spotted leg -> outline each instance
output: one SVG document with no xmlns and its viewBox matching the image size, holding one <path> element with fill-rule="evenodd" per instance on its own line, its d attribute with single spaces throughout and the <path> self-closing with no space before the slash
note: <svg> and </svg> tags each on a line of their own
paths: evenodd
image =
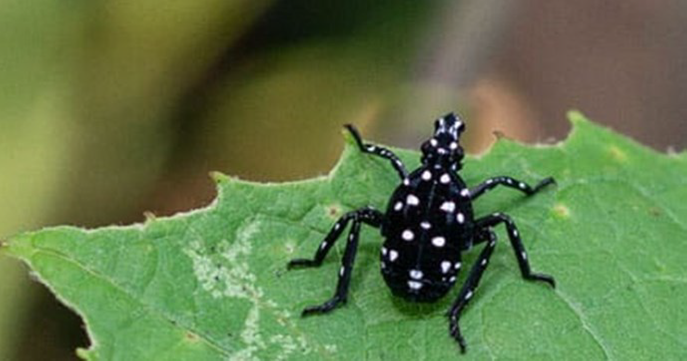
<svg viewBox="0 0 687 361">
<path fill-rule="evenodd" d="M 553 287 L 555 287 L 555 281 L 553 277 L 549 275 L 532 272 L 528 261 L 527 254 L 515 224 L 509 216 L 501 213 L 495 213 L 476 220 L 476 225 L 477 229 L 483 229 L 493 227 L 501 223 L 505 224 L 510 242 L 515 253 L 516 258 L 523 278 L 530 280 L 547 282 Z"/>
<path fill-rule="evenodd" d="M 407 179 L 408 173 L 405 167 L 400 159 L 392 152 L 386 148 L 369 144 L 365 144 L 356 128 L 350 124 L 346 124 L 345 127 L 351 134 L 354 138 L 359 148 L 362 152 L 372 154 L 389 160 L 401 179 Z"/>
<path fill-rule="evenodd" d="M 312 314 L 329 312 L 341 304 L 346 302 L 350 283 L 351 276 L 357 250 L 361 223 L 365 223 L 372 226 L 377 227 L 381 225 L 383 214 L 380 212 L 371 208 L 364 208 L 359 210 L 347 213 L 336 223 L 316 252 L 314 259 L 296 259 L 291 261 L 288 265 L 289 268 L 300 266 L 311 267 L 316 267 L 321 265 L 324 258 L 344 229 L 348 222 L 352 220 L 352 224 L 342 260 L 342 265 L 339 272 L 339 278 L 334 296 L 321 305 L 311 306 L 304 309 L 301 315 L 306 316 Z"/>
<path fill-rule="evenodd" d="M 463 310 L 467 305 L 474 293 L 496 245 L 496 235 L 489 229 L 485 229 L 481 241 L 489 240 L 477 259 L 471 268 L 468 276 L 451 308 L 449 310 L 447 314 L 449 318 L 449 333 L 458 343 L 463 354 L 466 350 L 466 344 L 464 339 L 461 334 L 458 322 L 461 314 Z"/>
<path fill-rule="evenodd" d="M 526 183 L 507 176 L 503 176 L 501 177 L 497 177 L 491 178 L 471 189 L 470 190 L 470 196 L 472 200 L 474 200 L 486 192 L 500 185 L 516 189 L 530 196 L 536 193 L 544 187 L 550 184 L 555 184 L 555 180 L 551 177 L 545 178 L 533 187 L 532 187 Z"/>
</svg>

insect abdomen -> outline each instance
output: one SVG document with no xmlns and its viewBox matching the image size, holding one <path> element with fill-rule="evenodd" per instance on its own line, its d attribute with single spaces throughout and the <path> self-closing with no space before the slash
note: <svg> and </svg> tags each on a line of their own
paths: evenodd
<svg viewBox="0 0 687 361">
<path fill-rule="evenodd" d="M 411 257 L 405 262 L 401 260 L 399 255 L 394 261 L 390 261 L 390 256 L 395 250 L 384 247 L 382 251 L 382 274 L 386 283 L 391 290 L 393 294 L 415 302 L 432 302 L 442 297 L 451 289 L 455 282 L 459 270 L 461 266 L 460 258 L 457 257 L 452 260 L 445 259 L 437 262 L 433 260 L 429 260 L 413 266 L 409 266 L 412 262 Z"/>
</svg>

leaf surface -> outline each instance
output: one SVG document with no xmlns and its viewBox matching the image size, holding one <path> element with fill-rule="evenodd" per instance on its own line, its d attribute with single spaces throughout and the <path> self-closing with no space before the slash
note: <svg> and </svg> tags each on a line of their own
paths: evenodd
<svg viewBox="0 0 687 361">
<path fill-rule="evenodd" d="M 504 232 L 499 229 L 500 242 L 476 294 L 460 322 L 468 345 L 468 354 L 459 357 L 457 345 L 448 337 L 445 313 L 458 289 L 436 304 L 413 304 L 391 296 L 378 271 L 378 252 L 382 238 L 375 229 L 364 228 L 348 303 L 329 315 L 299 318 L 301 308 L 322 302 L 333 294 L 344 242 L 338 243 L 320 269 L 285 271 L 289 258 L 311 256 L 334 221 L 343 213 L 369 204 L 384 211 L 388 197 L 399 181 L 386 162 L 359 153 L 350 140 L 336 168 L 326 177 L 284 184 L 256 184 L 217 174 L 218 198 L 206 208 L 166 218 L 151 218 L 143 224 L 86 230 L 72 227 L 58 227 L 22 234 L 8 240 L 3 251 L 23 260 L 61 300 L 83 316 L 93 344 L 78 354 L 91 360 L 189 360 L 310 359 L 314 360 L 395 359 L 431 360 L 448 359 L 677 359 L 687 354 L 687 297 L 685 255 L 687 251 L 687 154 L 663 155 L 570 113 L 574 131 L 566 141 L 553 146 L 530 147 L 501 139 L 486 156 L 468 159 L 461 174 L 471 186 L 491 176 L 508 175 L 532 183 L 552 174 L 559 184 L 529 199 L 505 188 L 492 191 L 476 203 L 477 214 L 502 211 L 511 215 L 519 226 L 533 269 L 556 276 L 557 289 L 522 280 Z M 410 168 L 418 165 L 418 152 L 396 150 Z M 478 249 L 466 254 L 467 263 L 474 261 Z"/>
</svg>

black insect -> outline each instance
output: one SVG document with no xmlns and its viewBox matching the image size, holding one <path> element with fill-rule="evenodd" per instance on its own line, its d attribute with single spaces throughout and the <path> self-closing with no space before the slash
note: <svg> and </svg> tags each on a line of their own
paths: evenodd
<svg viewBox="0 0 687 361">
<path fill-rule="evenodd" d="M 518 190 L 530 196 L 555 181 L 550 176 L 532 187 L 525 183 L 506 176 L 491 178 L 473 188 L 468 188 L 457 172 L 461 169 L 464 153 L 458 139 L 465 128 L 464 123 L 452 113 L 436 120 L 434 136 L 422 144 L 422 165 L 409 175 L 398 157 L 385 148 L 364 143 L 353 125 L 346 125 L 362 152 L 372 154 L 389 160 L 401 179 L 401 183 L 395 190 L 388 203 L 386 213 L 367 207 L 347 213 L 336 222 L 316 252 L 313 259 L 293 259 L 288 267 L 316 267 L 321 265 L 325 257 L 348 223 L 352 223 L 344 253 L 335 295 L 325 303 L 304 309 L 303 315 L 327 313 L 346 301 L 362 223 L 379 228 L 385 239 L 380 255 L 383 278 L 394 294 L 411 301 L 432 302 L 442 297 L 451 289 L 462 266 L 461 253 L 480 243 L 486 243 L 448 313 L 450 334 L 459 344 L 463 353 L 466 345 L 459 328 L 458 321 L 463 310 L 473 295 L 495 247 L 497 239 L 492 227 L 504 223 L 523 278 L 530 280 L 543 281 L 555 287 L 553 276 L 531 272 L 526 252 L 515 224 L 510 217 L 502 213 L 496 213 L 479 218 L 474 217 L 472 202 L 489 190 L 502 185 Z"/>
</svg>

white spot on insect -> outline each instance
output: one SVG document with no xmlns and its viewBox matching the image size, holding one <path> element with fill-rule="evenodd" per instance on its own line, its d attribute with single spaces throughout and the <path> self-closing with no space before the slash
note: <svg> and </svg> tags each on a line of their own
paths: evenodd
<svg viewBox="0 0 687 361">
<path fill-rule="evenodd" d="M 453 212 L 455 209 L 455 203 L 451 201 L 447 201 L 441 204 L 440 209 L 446 212 Z"/>
<path fill-rule="evenodd" d="M 510 178 L 505 178 L 506 183 L 508 184 L 512 184 L 513 182 L 514 181 Z"/>
<path fill-rule="evenodd" d="M 403 203 L 400 201 L 398 201 L 394 206 L 394 210 L 396 211 L 400 211 L 403 207 Z"/>
<path fill-rule="evenodd" d="M 321 247 L 319 248 L 323 249 L 326 248 L 327 244 L 326 240 L 325 242 L 324 240 L 321 244 Z"/>
<path fill-rule="evenodd" d="M 410 182 L 408 178 L 404 178 L 403 183 L 402 181 L 403 185 L 408 186 L 410 185 Z"/>
<path fill-rule="evenodd" d="M 522 251 L 524 252 L 521 252 L 522 257 L 525 261 L 527 259 L 527 255 L 526 252 Z"/>
<path fill-rule="evenodd" d="M 460 191 L 460 195 L 463 197 L 469 197 L 470 193 L 469 189 L 465 188 Z"/>
<path fill-rule="evenodd" d="M 417 281 L 408 281 L 408 285 L 410 289 L 417 290 L 418 290 L 422 287 L 422 283 Z"/>
<path fill-rule="evenodd" d="M 461 262 L 456 262 L 454 265 L 454 269 L 458 270 L 460 269 L 462 265 Z"/>
<path fill-rule="evenodd" d="M 406 203 L 411 206 L 415 206 L 419 204 L 419 198 L 416 196 L 412 194 L 410 194 L 407 196 Z"/>
<path fill-rule="evenodd" d="M 422 179 L 426 181 L 429 181 L 432 177 L 432 175 L 430 171 L 429 170 L 425 170 L 422 174 Z"/>
<path fill-rule="evenodd" d="M 386 267 L 386 263 L 382 261 L 381 266 L 382 269 L 385 269 Z"/>
<path fill-rule="evenodd" d="M 422 279 L 423 275 L 423 271 L 413 269 L 409 271 L 409 273 L 410 277 L 417 280 Z"/>
<path fill-rule="evenodd" d="M 490 247 L 494 247 L 496 244 L 496 240 L 492 239 L 489 244 Z"/>
<path fill-rule="evenodd" d="M 451 267 L 451 262 L 449 261 L 442 261 L 441 264 L 442 273 L 447 273 Z"/>
<path fill-rule="evenodd" d="M 433 137 L 430 141 L 430 144 L 434 147 L 436 147 L 438 143 L 438 141 L 434 138 Z"/>
<path fill-rule="evenodd" d="M 387 248 L 383 247 L 382 246 L 381 251 L 382 255 L 386 256 L 388 252 Z"/>
<path fill-rule="evenodd" d="M 524 189 L 526 188 L 526 184 L 525 184 L 521 182 L 520 184 L 519 182 L 519 188 Z"/>
<path fill-rule="evenodd" d="M 438 148 L 437 151 L 438 153 L 443 155 L 447 153 L 446 149 L 442 148 Z"/>
<path fill-rule="evenodd" d="M 514 229 L 512 232 L 513 236 L 517 237 L 519 235 L 517 229 Z"/>
<path fill-rule="evenodd" d="M 375 146 L 368 146 L 367 149 L 368 151 L 373 152 L 377 149 L 376 148 Z"/>
<path fill-rule="evenodd" d="M 488 179 L 486 182 L 486 184 L 492 184 L 493 183 L 493 179 Z"/>
<path fill-rule="evenodd" d="M 449 278 L 449 282 L 451 282 L 451 283 L 455 282 L 456 278 L 457 277 L 453 276 Z"/>
<path fill-rule="evenodd" d="M 465 220 L 464 214 L 460 212 L 456 215 L 456 219 L 459 224 L 463 224 Z"/>
<path fill-rule="evenodd" d="M 486 258 L 481 261 L 481 266 L 484 266 L 482 267 L 486 266 L 487 262 L 487 259 Z"/>
<path fill-rule="evenodd" d="M 473 293 L 472 291 L 468 291 L 466 295 L 465 294 L 465 299 L 468 300 L 472 297 Z"/>
<path fill-rule="evenodd" d="M 389 261 L 393 262 L 394 261 L 398 258 L 399 255 L 397 251 L 395 250 L 390 250 L 389 253 Z"/>
<path fill-rule="evenodd" d="M 345 271 L 345 267 L 343 265 L 340 269 L 339 274 L 339 276 L 343 276 Z"/>
<path fill-rule="evenodd" d="M 445 173 L 440 177 L 440 181 L 442 184 L 446 184 L 450 182 L 450 176 L 446 173 Z"/>
<path fill-rule="evenodd" d="M 446 241 L 444 237 L 438 236 L 439 237 L 434 237 L 431 242 L 432 242 L 433 245 L 437 247 L 442 247 L 444 246 Z"/>
<path fill-rule="evenodd" d="M 341 227 L 340 223 L 337 222 L 334 226 L 334 230 L 336 231 Z"/>
<path fill-rule="evenodd" d="M 421 228 L 425 229 L 429 229 L 431 228 L 431 224 L 428 222 L 424 221 L 420 223 Z"/>
<path fill-rule="evenodd" d="M 414 233 L 410 230 L 404 230 L 402 234 L 402 238 L 407 241 L 412 241 L 414 238 Z"/>
<path fill-rule="evenodd" d="M 453 150 L 457 149 L 458 145 L 456 142 L 452 142 L 450 145 L 450 149 Z"/>
</svg>

